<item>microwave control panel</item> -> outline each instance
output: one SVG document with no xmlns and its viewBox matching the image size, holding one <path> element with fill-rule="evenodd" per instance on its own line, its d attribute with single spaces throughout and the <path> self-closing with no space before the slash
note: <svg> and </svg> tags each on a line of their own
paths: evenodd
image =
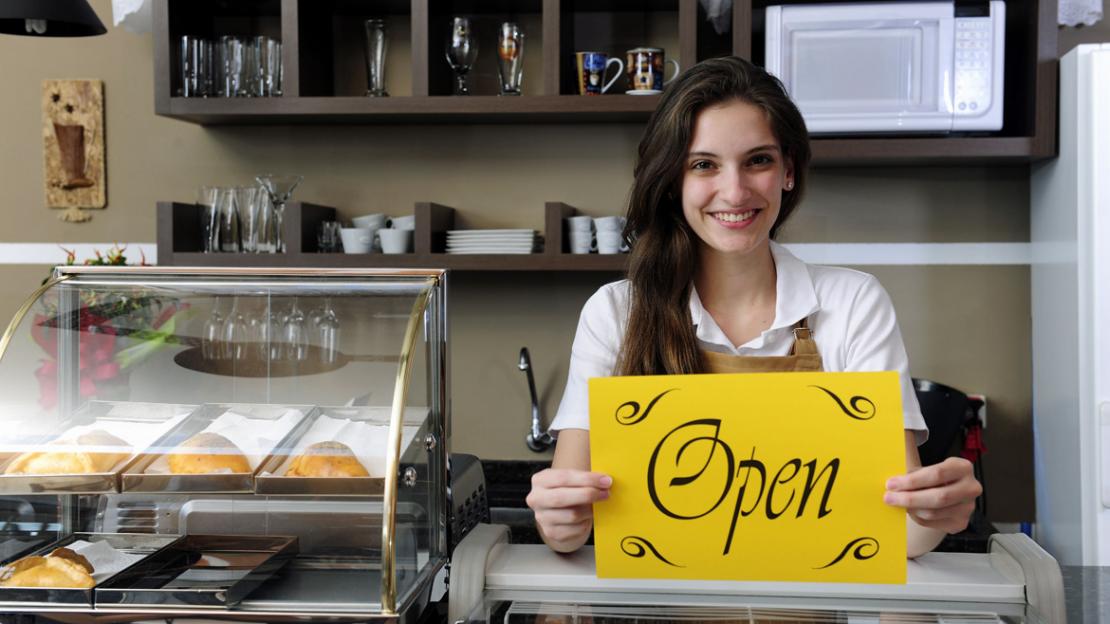
<svg viewBox="0 0 1110 624">
<path fill-rule="evenodd" d="M 990 108 L 992 89 L 991 83 L 993 56 L 993 25 L 990 17 L 983 18 L 956 18 L 955 23 L 955 70 L 954 107 L 956 116 L 976 116 Z"/>
</svg>

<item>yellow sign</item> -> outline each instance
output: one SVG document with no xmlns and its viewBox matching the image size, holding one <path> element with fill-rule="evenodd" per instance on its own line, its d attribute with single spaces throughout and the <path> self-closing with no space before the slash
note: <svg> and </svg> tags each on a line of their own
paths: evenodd
<svg viewBox="0 0 1110 624">
<path fill-rule="evenodd" d="M 593 506 L 598 577 L 887 583 L 906 582 L 906 518 L 904 510 L 883 503 L 886 479 L 905 472 L 904 429 L 898 373 L 790 373 L 775 373 L 594 378 L 589 381 L 591 468 L 614 478 L 610 498 Z"/>
</svg>

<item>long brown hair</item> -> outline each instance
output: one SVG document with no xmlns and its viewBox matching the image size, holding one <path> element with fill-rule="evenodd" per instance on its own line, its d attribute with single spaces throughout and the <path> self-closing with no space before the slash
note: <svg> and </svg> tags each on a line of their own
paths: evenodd
<svg viewBox="0 0 1110 624">
<path fill-rule="evenodd" d="M 631 303 L 629 317 L 615 371 L 621 375 L 682 374 L 702 372 L 704 368 L 688 306 L 698 259 L 698 238 L 686 222 L 681 205 L 681 183 L 686 157 L 698 113 L 707 107 L 736 98 L 764 110 L 785 162 L 793 166 L 793 188 L 783 193 L 779 215 L 770 232 L 772 238 L 797 205 L 804 191 L 810 150 L 805 122 L 778 79 L 748 61 L 735 57 L 709 59 L 691 67 L 667 88 L 640 141 L 623 236 L 633 244 L 630 260 Z"/>
</svg>

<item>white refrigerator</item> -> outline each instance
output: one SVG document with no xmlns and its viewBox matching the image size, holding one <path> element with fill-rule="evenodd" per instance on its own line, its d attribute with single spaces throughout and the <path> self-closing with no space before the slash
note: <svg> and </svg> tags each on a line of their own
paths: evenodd
<svg viewBox="0 0 1110 624">
<path fill-rule="evenodd" d="M 1031 183 L 1033 410 L 1037 523 L 1036 540 L 1064 565 L 1110 565 L 1110 43 L 1077 46 L 1060 61 L 1059 158 L 1032 166 Z"/>
</svg>

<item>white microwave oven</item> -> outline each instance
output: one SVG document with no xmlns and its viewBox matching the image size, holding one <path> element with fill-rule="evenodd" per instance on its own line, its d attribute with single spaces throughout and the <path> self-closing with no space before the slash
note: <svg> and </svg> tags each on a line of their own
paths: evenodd
<svg viewBox="0 0 1110 624">
<path fill-rule="evenodd" d="M 992 0 L 967 9 L 974 14 L 957 16 L 953 2 L 893 2 L 767 6 L 765 69 L 780 78 L 803 115 L 810 133 L 831 133 L 987 131 L 1001 129 L 1003 121 L 1003 87 L 1005 6 L 1003 0 Z"/>
</svg>

